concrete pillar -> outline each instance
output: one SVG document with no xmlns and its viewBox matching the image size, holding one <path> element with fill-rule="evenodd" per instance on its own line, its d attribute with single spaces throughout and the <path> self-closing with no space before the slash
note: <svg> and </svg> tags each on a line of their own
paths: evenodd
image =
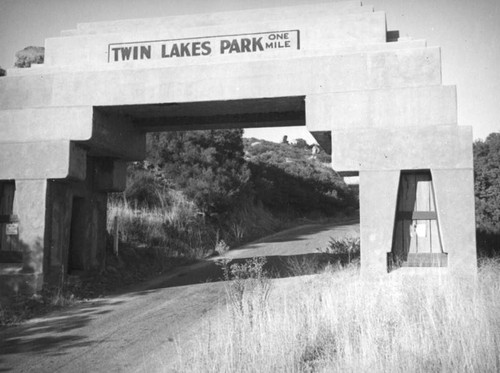
<svg viewBox="0 0 500 373">
<path fill-rule="evenodd" d="M 61 278 L 60 270 L 67 271 L 67 253 L 69 245 L 70 235 L 71 220 L 72 200 L 73 196 L 69 187 L 71 183 L 58 180 L 50 180 L 48 187 L 48 193 L 47 222 L 50 226 L 50 236 L 49 241 L 50 250 L 46 251 L 47 258 L 45 260 L 49 267 L 45 268 L 46 282 L 48 273 L 58 280 Z"/>
<path fill-rule="evenodd" d="M 85 163 L 87 168 L 85 181 L 71 180 L 51 180 L 49 184 L 47 209 L 48 239 L 50 250 L 46 251 L 45 262 L 47 266 L 44 270 L 47 281 L 58 281 L 61 277 L 61 269 L 65 273 L 76 273 L 97 268 L 103 263 L 105 253 L 106 235 L 107 191 L 119 190 L 120 186 L 125 185 L 125 164 L 114 160 L 89 157 Z"/>
<path fill-rule="evenodd" d="M 364 277 L 372 277 L 387 274 L 387 253 L 391 251 L 393 231 L 400 173 L 399 171 L 360 171 L 360 216 L 361 272 Z"/>
<path fill-rule="evenodd" d="M 475 231 L 475 211 L 473 171 L 471 167 L 470 169 L 443 169 L 431 170 L 432 174 L 436 203 L 439 224 L 441 232 L 441 237 L 444 251 L 448 253 L 448 265 L 449 271 L 456 275 L 475 276 L 477 272 L 476 238 Z"/>
<path fill-rule="evenodd" d="M 126 189 L 127 166 L 126 162 L 109 158 L 100 158 L 95 161 L 94 182 L 93 188 L 97 191 L 110 193 L 113 192 L 120 192 Z"/>
<path fill-rule="evenodd" d="M 43 179 L 36 179 L 34 180 L 17 180 L 14 200 L 13 213 L 19 217 L 19 244 L 23 250 L 23 272 L 38 274 L 43 274 L 43 267 L 44 251 L 46 239 L 46 208 L 47 186 L 47 180 Z M 38 288 L 42 285 L 38 283 Z"/>
</svg>

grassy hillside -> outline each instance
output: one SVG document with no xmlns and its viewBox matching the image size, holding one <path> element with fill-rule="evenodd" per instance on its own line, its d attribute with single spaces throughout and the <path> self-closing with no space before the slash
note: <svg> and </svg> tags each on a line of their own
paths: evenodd
<svg viewBox="0 0 500 373">
<path fill-rule="evenodd" d="M 310 147 L 303 141 L 293 144 L 279 144 L 251 138 L 253 139 L 245 139 L 245 156 L 252 174 L 252 180 L 256 194 L 265 206 L 276 212 L 301 215 L 331 216 L 343 211 L 356 208 L 358 203 L 356 194 L 345 184 L 343 180 L 331 167 L 330 157 L 322 151 L 318 154 L 313 155 Z"/>
<path fill-rule="evenodd" d="M 477 282 L 430 275 L 409 278 L 389 276 L 380 281 L 363 281 L 359 276 L 357 264 L 345 268 L 331 267 L 319 275 L 266 281 L 256 276 L 239 286 L 228 285 L 228 306 L 215 316 L 206 320 L 195 341 L 179 350 L 176 371 L 189 372 L 420 372 L 500 372 L 500 262 L 496 260 L 482 261 Z"/>
</svg>

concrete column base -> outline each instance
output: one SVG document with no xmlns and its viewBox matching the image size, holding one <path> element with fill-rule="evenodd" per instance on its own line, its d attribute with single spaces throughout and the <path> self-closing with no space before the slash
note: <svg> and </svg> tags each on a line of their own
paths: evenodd
<svg viewBox="0 0 500 373">
<path fill-rule="evenodd" d="M 474 189 L 473 168 L 466 169 L 432 170 L 431 169 L 436 201 L 436 206 L 442 241 L 443 251 L 448 253 L 448 266 L 450 273 L 456 276 L 477 276 L 477 256 L 476 245 Z"/>
<path fill-rule="evenodd" d="M 360 219 L 361 275 L 364 277 L 371 277 L 387 274 L 387 253 L 391 251 L 392 243 L 393 229 L 395 217 L 400 171 L 360 171 Z"/>
</svg>

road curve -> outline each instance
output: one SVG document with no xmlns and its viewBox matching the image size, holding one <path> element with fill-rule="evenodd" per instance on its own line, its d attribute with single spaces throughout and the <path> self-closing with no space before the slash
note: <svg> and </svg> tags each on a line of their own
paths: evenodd
<svg viewBox="0 0 500 373">
<path fill-rule="evenodd" d="M 173 272 L 137 286 L 122 294 L 90 301 L 66 310 L 35 319 L 17 327 L 0 329 L 0 372 L 120 372 L 153 371 L 163 369 L 184 343 L 195 335 L 203 319 L 208 317 L 225 303 L 224 283 L 219 281 L 219 273 L 213 259 L 179 268 Z M 340 224 L 310 224 L 281 232 L 228 252 L 226 256 L 231 259 L 241 259 L 256 256 L 288 256 L 314 254 L 317 248 L 326 247 L 331 237 L 359 236 L 359 224 L 353 220 Z M 160 360 L 150 358 L 161 352 Z"/>
</svg>

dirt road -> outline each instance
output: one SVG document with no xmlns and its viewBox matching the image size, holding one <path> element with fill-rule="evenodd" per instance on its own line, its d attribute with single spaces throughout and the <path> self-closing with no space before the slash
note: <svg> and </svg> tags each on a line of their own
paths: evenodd
<svg viewBox="0 0 500 373">
<path fill-rule="evenodd" d="M 203 318 L 209 317 L 225 303 L 224 283 L 219 281 L 220 274 L 213 260 L 209 260 L 187 267 L 183 267 L 118 295 L 90 301 L 67 310 L 29 321 L 22 326 L 0 330 L 0 372 L 129 372 L 162 370 L 187 340 L 195 335 Z M 278 257 L 308 255 L 313 255 L 318 247 L 326 247 L 330 237 L 357 236 L 360 230 L 357 222 L 351 221 L 341 225 L 323 224 L 310 224 L 273 235 L 229 252 L 226 256 L 232 259 L 240 259 L 258 256 Z"/>
</svg>

